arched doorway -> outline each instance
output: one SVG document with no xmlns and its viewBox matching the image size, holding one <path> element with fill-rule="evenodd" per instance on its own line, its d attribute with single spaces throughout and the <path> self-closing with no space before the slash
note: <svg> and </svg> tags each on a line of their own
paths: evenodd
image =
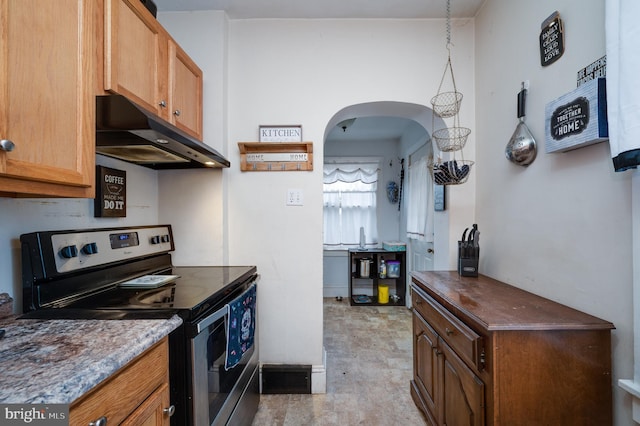
<svg viewBox="0 0 640 426">
<path fill-rule="evenodd" d="M 389 181 L 400 180 L 398 184 L 403 187 L 403 193 L 406 198 L 408 181 L 408 170 L 411 160 L 433 154 L 430 139 L 432 127 L 441 128 L 446 126 L 441 118 L 433 115 L 431 108 L 417 104 L 387 101 L 381 101 L 348 106 L 338 111 L 329 121 L 324 132 L 324 149 L 325 161 L 333 161 L 334 156 L 367 157 L 375 156 L 384 158 L 380 183 L 383 190 L 378 189 L 381 206 L 377 207 L 379 214 L 378 229 L 379 241 L 399 240 L 407 243 L 408 271 L 415 269 L 433 269 L 435 254 L 434 243 L 414 240 L 409 241 L 406 237 L 406 227 L 407 221 L 406 200 L 400 198 L 399 206 L 389 206 L 384 195 L 384 189 Z M 324 297 L 344 296 L 347 294 L 346 271 L 349 266 L 346 259 L 346 248 L 343 254 L 326 250 L 323 262 L 324 268 Z M 379 146 L 385 143 L 396 143 L 395 153 L 390 154 Z M 405 179 L 396 179 L 403 174 Z"/>
</svg>

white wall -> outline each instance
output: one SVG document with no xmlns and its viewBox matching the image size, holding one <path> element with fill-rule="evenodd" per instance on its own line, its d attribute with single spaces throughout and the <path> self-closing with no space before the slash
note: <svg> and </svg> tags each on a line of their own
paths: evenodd
<svg viewBox="0 0 640 426">
<path fill-rule="evenodd" d="M 127 210 L 125 218 L 94 218 L 93 199 L 75 199 L 53 198 L 36 199 L 26 198 L 0 198 L 0 270 L 0 293 L 9 293 L 14 299 L 14 312 L 22 313 L 22 305 L 20 235 L 24 233 L 53 230 L 158 224 L 158 209 L 157 172 L 153 170 L 98 155 L 97 164 L 127 172 Z"/>
<path fill-rule="evenodd" d="M 604 1 L 600 0 L 488 0 L 476 19 L 476 113 L 477 191 L 476 218 L 482 233 L 480 271 L 485 274 L 613 322 L 616 326 L 612 342 L 615 425 L 632 425 L 629 400 L 616 386 L 617 379 L 632 377 L 632 319 L 631 196 L 630 173 L 614 173 L 607 142 L 562 154 L 544 154 L 544 110 L 547 103 L 576 88 L 576 71 L 605 55 L 604 30 Z M 538 157 L 527 169 L 505 160 L 504 149 L 516 125 L 516 97 L 522 80 L 530 80 L 526 121 L 538 144 Z M 565 54 L 555 63 L 547 67 L 540 66 L 538 39 L 541 23 L 556 9 L 565 23 Z"/>
<path fill-rule="evenodd" d="M 322 364 L 322 165 L 324 128 L 334 114 L 347 106 L 376 101 L 398 101 L 427 105 L 436 91 L 446 61 L 445 28 L 443 21 L 295 20 L 244 20 L 229 22 L 229 156 L 234 165 L 229 171 L 229 242 L 231 263 L 256 263 L 262 275 L 260 299 L 261 343 L 261 362 Z M 314 142 L 314 172 L 240 172 L 237 166 L 239 159 L 236 141 L 256 141 L 259 124 L 302 124 L 305 140 Z M 467 94 L 473 91 L 472 35 L 473 22 L 465 21 L 454 28 L 458 69 L 457 82 Z M 285 207 L 286 188 L 302 188 L 306 205 L 300 207 Z M 469 103 L 465 118 L 473 120 L 473 102 Z"/>
<path fill-rule="evenodd" d="M 165 171 L 159 174 L 159 200 L 160 222 L 173 224 L 176 248 L 172 258 L 174 265 L 219 265 L 228 263 L 227 216 L 227 199 L 225 195 L 228 185 L 226 170 L 187 170 Z M 172 36 L 203 71 L 203 141 L 228 157 L 226 104 L 227 90 L 227 19 L 224 12 L 208 11 L 195 12 L 159 13 L 157 18 Z"/>
</svg>

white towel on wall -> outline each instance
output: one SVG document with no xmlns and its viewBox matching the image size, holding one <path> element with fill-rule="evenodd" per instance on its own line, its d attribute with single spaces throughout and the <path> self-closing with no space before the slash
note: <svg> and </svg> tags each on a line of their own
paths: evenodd
<svg viewBox="0 0 640 426">
<path fill-rule="evenodd" d="M 433 241 L 434 224 L 433 221 L 434 211 L 433 188 L 434 184 L 428 167 L 427 158 L 423 157 L 409 166 L 408 192 L 405 198 L 407 201 L 407 238 L 412 239 L 429 242 Z"/>
<path fill-rule="evenodd" d="M 605 22 L 607 65 L 607 93 L 609 140 L 615 171 L 622 171 L 640 165 L 640 85 L 638 81 L 640 73 L 640 24 L 640 0 L 607 0 L 605 4 L 606 16 Z"/>
</svg>

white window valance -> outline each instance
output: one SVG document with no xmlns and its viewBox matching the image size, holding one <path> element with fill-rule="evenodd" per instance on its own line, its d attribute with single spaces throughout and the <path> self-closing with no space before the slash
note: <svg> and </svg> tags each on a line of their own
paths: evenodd
<svg viewBox="0 0 640 426">
<path fill-rule="evenodd" d="M 359 163 L 357 164 L 325 164 L 323 172 L 323 183 L 327 184 L 331 184 L 339 181 L 344 182 L 353 183 L 359 181 L 369 184 L 376 182 L 378 177 L 378 163 Z"/>
</svg>

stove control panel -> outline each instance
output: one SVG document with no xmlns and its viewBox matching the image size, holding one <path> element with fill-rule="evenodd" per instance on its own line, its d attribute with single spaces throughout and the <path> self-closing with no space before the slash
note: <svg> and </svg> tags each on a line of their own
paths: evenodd
<svg viewBox="0 0 640 426">
<path fill-rule="evenodd" d="M 167 252 L 174 250 L 172 234 L 170 225 L 133 228 L 121 228 L 77 231 L 47 232 L 51 242 L 51 251 L 50 255 L 54 257 L 57 273 L 64 273 L 71 272 L 82 269 Z"/>
</svg>

